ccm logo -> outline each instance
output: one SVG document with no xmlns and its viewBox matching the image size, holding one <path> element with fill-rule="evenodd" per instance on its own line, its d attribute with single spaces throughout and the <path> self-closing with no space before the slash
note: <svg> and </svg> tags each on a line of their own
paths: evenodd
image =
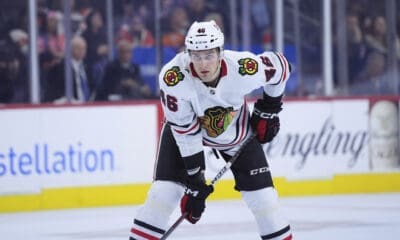
<svg viewBox="0 0 400 240">
<path fill-rule="evenodd" d="M 250 170 L 250 175 L 256 175 L 260 173 L 264 173 L 269 171 L 269 168 L 267 167 L 263 167 L 261 168 Z"/>
</svg>

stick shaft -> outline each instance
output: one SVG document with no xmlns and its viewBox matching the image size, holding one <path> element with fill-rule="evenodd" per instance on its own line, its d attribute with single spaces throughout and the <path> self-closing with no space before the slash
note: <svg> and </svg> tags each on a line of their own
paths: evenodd
<svg viewBox="0 0 400 240">
<path fill-rule="evenodd" d="M 167 239 L 167 238 L 180 224 L 185 218 L 186 217 L 188 213 L 187 212 L 183 214 L 182 214 L 168 230 L 168 231 L 164 233 L 164 234 L 160 239 L 160 240 L 164 240 Z"/>
<path fill-rule="evenodd" d="M 241 147 L 235 154 L 225 165 L 217 174 L 211 182 L 211 185 L 213 185 L 228 171 L 233 164 L 238 158 L 242 152 L 243 150 L 254 137 L 255 139 L 256 134 L 253 133 L 243 144 Z"/>
</svg>

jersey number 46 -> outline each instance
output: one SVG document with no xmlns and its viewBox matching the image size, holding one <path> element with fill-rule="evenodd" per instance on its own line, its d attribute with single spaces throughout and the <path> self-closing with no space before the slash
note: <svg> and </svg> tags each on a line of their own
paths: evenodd
<svg viewBox="0 0 400 240">
<path fill-rule="evenodd" d="M 163 93 L 165 92 L 161 90 L 160 93 L 161 100 L 164 106 L 166 106 L 170 111 L 175 112 L 178 110 L 177 98 L 176 97 Z"/>
</svg>

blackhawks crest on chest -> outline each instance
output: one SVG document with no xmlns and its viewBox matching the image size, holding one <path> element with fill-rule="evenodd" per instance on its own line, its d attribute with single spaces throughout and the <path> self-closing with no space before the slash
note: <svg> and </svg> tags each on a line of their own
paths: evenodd
<svg viewBox="0 0 400 240">
<path fill-rule="evenodd" d="M 232 107 L 224 108 L 220 106 L 215 106 L 217 107 L 210 108 L 205 111 L 205 115 L 202 117 L 200 119 L 201 126 L 206 130 L 208 136 L 212 137 L 216 137 L 223 133 L 227 128 L 232 121 L 235 115 L 236 115 L 236 111 L 234 111 Z"/>
</svg>

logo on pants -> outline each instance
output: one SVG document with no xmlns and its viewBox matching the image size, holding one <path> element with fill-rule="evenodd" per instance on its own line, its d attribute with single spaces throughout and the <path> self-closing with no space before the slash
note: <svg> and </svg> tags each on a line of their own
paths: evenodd
<svg viewBox="0 0 400 240">
<path fill-rule="evenodd" d="M 268 172 L 269 171 L 269 167 L 261 167 L 263 168 L 259 168 L 250 170 L 250 174 L 251 176 L 259 174 Z"/>
</svg>

